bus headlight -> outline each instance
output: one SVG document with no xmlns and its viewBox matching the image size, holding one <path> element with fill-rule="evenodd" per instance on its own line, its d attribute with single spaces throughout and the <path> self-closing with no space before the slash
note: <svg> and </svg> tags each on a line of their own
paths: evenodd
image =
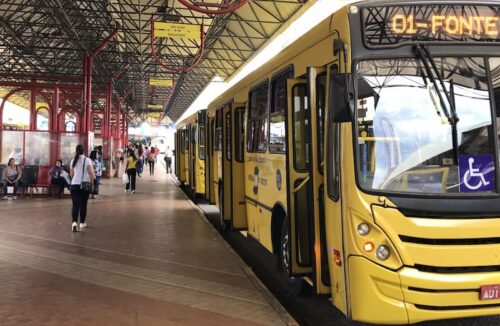
<svg viewBox="0 0 500 326">
<path fill-rule="evenodd" d="M 390 251 L 388 247 L 384 245 L 380 245 L 377 249 L 376 252 L 376 256 L 378 259 L 383 261 L 389 258 L 390 254 Z"/>
<path fill-rule="evenodd" d="M 359 235 L 363 236 L 367 235 L 370 231 L 370 228 L 368 224 L 366 223 L 360 223 L 357 228 L 357 231 Z"/>
</svg>

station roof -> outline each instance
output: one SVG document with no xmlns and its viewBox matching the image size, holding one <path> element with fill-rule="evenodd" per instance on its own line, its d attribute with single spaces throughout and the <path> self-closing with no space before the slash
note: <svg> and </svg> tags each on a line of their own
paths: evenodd
<svg viewBox="0 0 500 326">
<path fill-rule="evenodd" d="M 0 80 L 30 81 L 36 75 L 42 80 L 50 77 L 50 83 L 71 84 L 81 84 L 83 80 L 83 52 L 94 50 L 115 28 L 118 22 L 121 26 L 118 34 L 94 60 L 93 82 L 93 92 L 97 94 L 102 91 L 105 79 L 122 70 L 123 74 L 113 80 L 115 95 L 123 95 L 130 89 L 132 94 L 125 103 L 139 118 L 149 111 L 148 105 L 154 105 L 172 120 L 177 120 L 216 74 L 225 79 L 231 77 L 258 50 L 297 16 L 297 12 L 312 4 L 317 0 L 251 0 L 234 12 L 223 14 L 206 14 L 190 9 L 177 0 L 1 0 L 0 8 Z M 150 44 L 152 19 L 158 22 L 170 22 L 182 24 L 204 24 L 205 50 L 197 67 L 186 73 L 173 73 L 166 70 L 153 58 Z M 201 41 L 154 37 L 154 42 L 157 53 L 163 62 L 174 68 L 182 68 L 190 65 L 198 54 Z M 185 0 L 192 4 L 197 4 L 202 8 L 215 10 L 219 7 L 205 5 L 222 4 L 225 0 Z M 174 79 L 174 86 L 170 88 L 149 86 L 149 78 Z M 240 4 L 242 0 L 227 0 L 230 6 Z"/>
</svg>

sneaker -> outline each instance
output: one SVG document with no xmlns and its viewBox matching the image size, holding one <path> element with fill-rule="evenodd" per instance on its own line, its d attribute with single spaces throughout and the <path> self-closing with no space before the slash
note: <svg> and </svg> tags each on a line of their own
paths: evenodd
<svg viewBox="0 0 500 326">
<path fill-rule="evenodd" d="M 135 190 L 133 190 L 130 192 L 135 194 Z"/>
<path fill-rule="evenodd" d="M 77 222 L 73 222 L 72 225 L 72 232 L 77 232 L 78 230 L 78 226 Z"/>
<path fill-rule="evenodd" d="M 17 196 L 13 196 L 12 198 L 13 200 L 17 200 Z"/>
<path fill-rule="evenodd" d="M 125 189 L 125 193 L 128 193 L 128 189 Z"/>
<path fill-rule="evenodd" d="M 8 196 L 4 196 L 3 195 L 2 200 L 7 200 L 8 198 Z"/>
<path fill-rule="evenodd" d="M 80 226 L 80 229 L 86 228 L 87 226 L 87 224 L 85 223 L 80 223 L 79 228 Z"/>
<path fill-rule="evenodd" d="M 93 197 L 94 199 L 98 199 L 99 197 L 99 195 L 94 195 Z"/>
</svg>

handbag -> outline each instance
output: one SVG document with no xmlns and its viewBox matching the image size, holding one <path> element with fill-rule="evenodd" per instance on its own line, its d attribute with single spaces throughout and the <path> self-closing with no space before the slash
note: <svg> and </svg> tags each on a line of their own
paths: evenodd
<svg viewBox="0 0 500 326">
<path fill-rule="evenodd" d="M 87 192 L 91 192 L 92 190 L 92 183 L 84 181 L 83 180 L 84 179 L 85 165 L 86 158 L 84 158 L 82 173 L 82 180 L 80 187 L 83 190 Z"/>
<path fill-rule="evenodd" d="M 129 182 L 129 177 L 126 171 L 122 176 L 122 181 L 124 185 L 127 185 Z"/>
</svg>

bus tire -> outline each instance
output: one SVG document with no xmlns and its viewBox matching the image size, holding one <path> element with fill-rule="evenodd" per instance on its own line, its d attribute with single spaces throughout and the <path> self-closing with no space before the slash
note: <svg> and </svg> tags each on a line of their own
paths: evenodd
<svg viewBox="0 0 500 326">
<path fill-rule="evenodd" d="M 219 225 L 218 225 L 221 232 L 227 230 L 227 224 L 224 218 L 224 194 L 222 186 L 220 186 L 219 189 L 219 211 L 220 209 L 219 216 Z"/>
<path fill-rule="evenodd" d="M 289 228 L 289 220 L 287 216 L 282 226 L 279 257 L 282 269 L 282 274 L 286 282 L 291 293 L 295 296 L 301 296 L 307 293 L 307 286 L 305 282 L 302 277 L 296 277 L 290 276 L 291 263 L 290 258 L 289 251 L 290 253 L 289 247 L 291 243 L 290 241 Z"/>
</svg>

